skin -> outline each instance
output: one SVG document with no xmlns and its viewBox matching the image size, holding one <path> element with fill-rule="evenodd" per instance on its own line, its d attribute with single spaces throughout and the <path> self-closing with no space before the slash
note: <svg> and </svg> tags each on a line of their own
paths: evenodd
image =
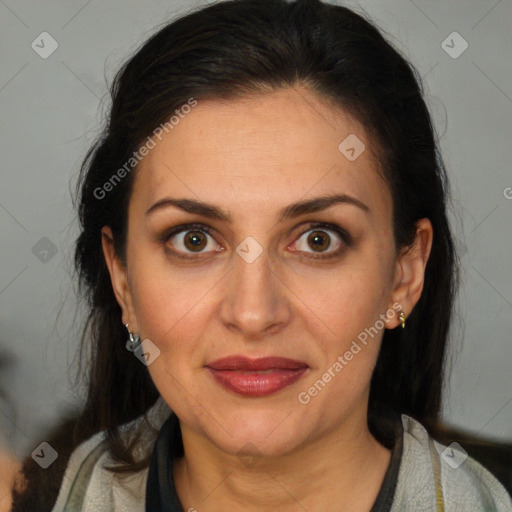
<svg viewBox="0 0 512 512">
<path fill-rule="evenodd" d="M 124 322 L 144 340 L 149 338 L 162 353 L 147 369 L 164 399 L 179 417 L 186 456 L 175 463 L 173 477 L 184 510 L 217 511 L 232 509 L 245 511 L 280 510 L 368 511 L 377 497 L 391 454 L 371 436 L 366 423 L 370 380 L 378 355 L 383 329 L 306 405 L 299 403 L 298 394 L 309 389 L 350 348 L 352 341 L 398 302 L 407 316 L 420 297 L 433 234 L 429 219 L 420 219 L 414 245 L 398 252 L 393 241 L 391 195 L 379 172 L 375 146 L 359 122 L 305 88 L 297 87 L 231 101 L 202 101 L 139 163 L 129 206 L 126 268 L 115 255 L 110 228 L 102 228 L 104 253 Z M 305 361 L 310 368 L 298 382 L 267 397 L 242 397 L 219 386 L 204 367 L 207 363 L 234 353 L 254 358 L 275 355 Z M 368 212 L 350 203 L 337 204 L 327 209 L 278 222 L 278 212 L 290 203 L 334 193 L 348 194 L 368 206 Z M 232 216 L 231 223 L 182 211 L 172 206 L 144 215 L 153 204 L 165 197 L 199 199 L 213 204 Z M 320 252 L 307 238 L 319 228 L 307 229 L 312 222 L 329 222 L 347 230 L 354 242 L 348 247 L 333 229 L 320 228 L 331 244 L 323 253 L 343 252 L 329 260 L 314 259 Z M 204 244 L 199 253 L 183 242 L 186 231 L 160 244 L 157 237 L 171 228 L 193 221 L 212 227 L 212 234 L 198 234 Z M 349 161 L 337 147 L 350 134 L 356 134 L 367 148 L 355 161 Z M 264 252 L 250 264 L 237 254 L 236 247 L 248 236 L 258 241 Z M 395 329 L 400 323 L 397 314 L 386 320 L 384 328 Z M 196 258 L 184 260 L 171 256 L 173 250 Z"/>
<path fill-rule="evenodd" d="M 17 490 L 22 490 L 24 486 L 19 473 L 21 466 L 20 462 L 9 453 L 3 450 L 0 444 L 0 512 L 7 512 L 11 510 L 12 500 L 11 490 L 16 483 Z"/>
</svg>

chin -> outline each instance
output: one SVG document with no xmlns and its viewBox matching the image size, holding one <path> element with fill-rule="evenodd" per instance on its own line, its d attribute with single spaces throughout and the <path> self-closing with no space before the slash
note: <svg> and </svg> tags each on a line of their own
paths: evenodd
<svg viewBox="0 0 512 512">
<path fill-rule="evenodd" d="M 221 424 L 226 430 L 220 427 L 212 431 L 212 424 L 210 420 L 206 433 L 215 444 L 225 452 L 237 455 L 245 455 L 254 457 L 263 456 L 282 456 L 292 451 L 309 435 L 305 432 L 303 421 L 299 426 L 296 416 L 284 407 L 280 411 L 273 409 L 260 412 L 248 410 L 243 414 L 238 407 L 232 413 L 223 415 L 225 419 Z"/>
</svg>

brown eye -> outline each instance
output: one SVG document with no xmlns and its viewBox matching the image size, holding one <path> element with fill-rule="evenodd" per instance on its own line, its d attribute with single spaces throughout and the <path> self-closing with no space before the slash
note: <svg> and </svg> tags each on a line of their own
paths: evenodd
<svg viewBox="0 0 512 512">
<path fill-rule="evenodd" d="M 165 233 L 160 239 L 161 243 L 165 245 L 169 253 L 176 257 L 189 258 L 205 253 L 222 251 L 222 247 L 218 245 L 213 237 L 210 233 L 210 229 L 206 226 L 200 225 L 200 227 L 196 225 L 177 226 L 170 232 Z"/>
<path fill-rule="evenodd" d="M 324 251 L 329 248 L 330 244 L 330 238 L 325 232 L 321 231 L 313 231 L 307 238 L 307 243 L 316 251 L 320 251 L 320 252 Z"/>
<path fill-rule="evenodd" d="M 205 235 L 199 231 L 188 231 L 185 235 L 183 241 L 186 247 L 190 250 L 195 252 L 200 251 L 206 246 L 207 242 Z"/>
<path fill-rule="evenodd" d="M 325 223 L 317 223 L 309 226 L 308 230 L 304 231 L 294 244 L 293 250 L 305 254 L 314 259 L 328 258 L 341 255 L 346 249 L 352 246 L 352 238 L 345 230 L 333 224 Z"/>
</svg>

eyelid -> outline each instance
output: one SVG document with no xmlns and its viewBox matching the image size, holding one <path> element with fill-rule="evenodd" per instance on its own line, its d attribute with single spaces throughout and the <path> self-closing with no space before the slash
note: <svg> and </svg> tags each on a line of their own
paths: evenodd
<svg viewBox="0 0 512 512">
<path fill-rule="evenodd" d="M 175 226 L 166 230 L 161 234 L 157 236 L 157 240 L 164 242 L 166 241 L 174 235 L 184 231 L 202 231 L 207 233 L 211 235 L 213 228 L 205 224 L 201 223 L 188 223 Z"/>
</svg>

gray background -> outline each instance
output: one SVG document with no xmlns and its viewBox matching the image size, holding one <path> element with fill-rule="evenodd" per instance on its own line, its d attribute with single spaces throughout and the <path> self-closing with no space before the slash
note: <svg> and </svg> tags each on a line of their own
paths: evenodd
<svg viewBox="0 0 512 512">
<path fill-rule="evenodd" d="M 83 156 L 97 134 L 108 104 L 107 85 L 123 60 L 163 22 L 206 2 L 193 1 L 0 0 L 0 128 L 1 154 L 0 225 L 2 233 L 0 279 L 0 353 L 12 356 L 8 368 L 0 371 L 1 388 L 7 392 L 11 401 L 0 400 L 0 428 L 8 445 L 19 455 L 30 453 L 41 436 L 67 408 L 81 401 L 79 389 L 73 389 L 75 348 L 84 311 L 77 307 L 72 278 L 72 250 L 77 228 L 70 196 Z M 454 197 L 452 219 L 462 257 L 463 271 L 453 343 L 456 354 L 443 415 L 453 424 L 483 435 L 512 440 L 512 387 L 510 378 L 512 314 L 512 188 L 512 67 L 512 0 L 368 0 L 344 4 L 365 10 L 386 33 L 389 39 L 407 55 L 424 78 L 425 89 L 453 187 Z M 30 45 L 43 32 L 47 32 L 59 43 L 56 51 L 44 60 Z M 458 58 L 450 57 L 441 44 L 454 30 L 470 45 Z M 447 39 L 453 51 L 461 50 L 461 41 Z"/>
</svg>

